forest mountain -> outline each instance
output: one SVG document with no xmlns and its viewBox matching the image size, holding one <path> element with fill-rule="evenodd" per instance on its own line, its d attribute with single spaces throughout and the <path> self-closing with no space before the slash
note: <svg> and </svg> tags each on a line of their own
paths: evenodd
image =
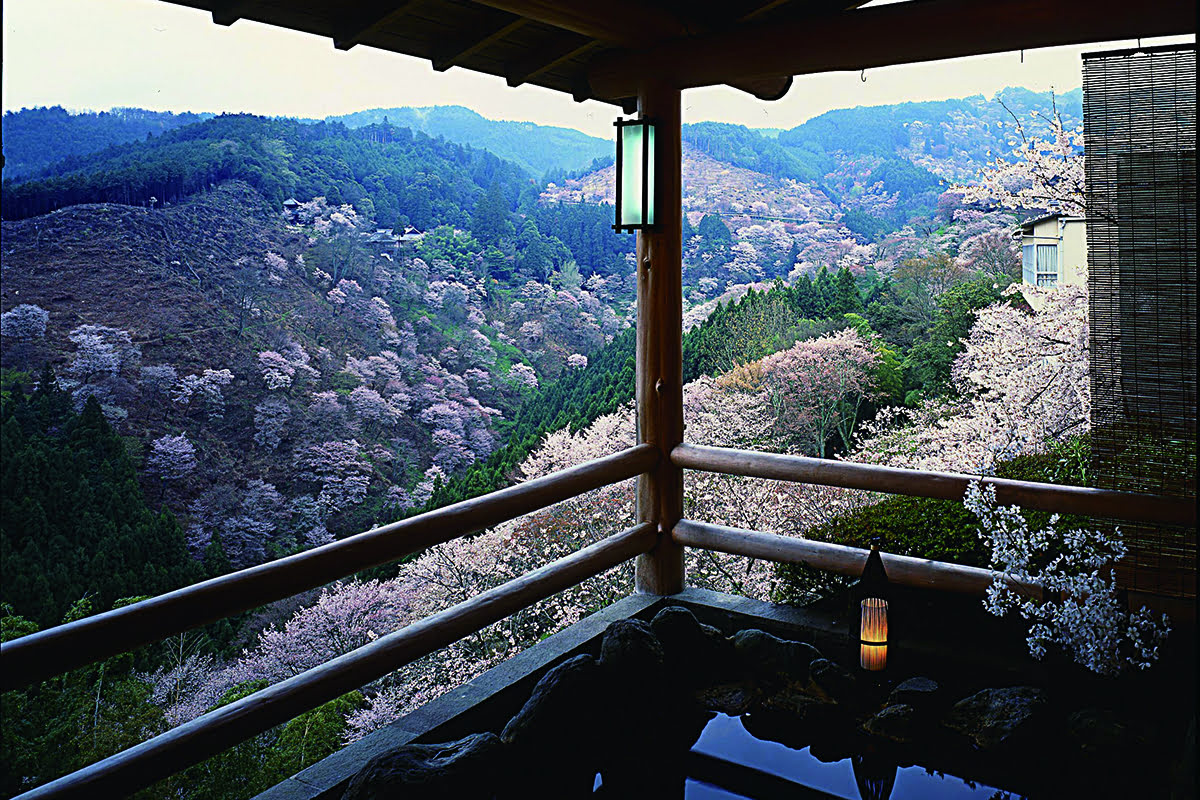
<svg viewBox="0 0 1200 800">
<path fill-rule="evenodd" d="M 1019 120 L 1030 134 L 1041 133 L 1056 107 L 1069 128 L 1082 118 L 1082 92 L 1076 89 L 1056 97 L 1010 86 L 989 99 L 981 95 L 948 100 L 841 109 L 827 112 L 791 129 L 755 129 L 740 125 L 704 122 L 684 125 L 684 139 L 712 159 L 775 177 L 810 183 L 850 209 L 852 228 L 871 236 L 879 226 L 867 224 L 858 208 L 883 190 L 896 196 L 899 208 L 889 215 L 888 225 L 894 230 L 913 214 L 929 214 L 941 184 L 970 180 L 989 159 L 1006 151 L 1006 142 Z M 325 122 L 360 128 L 384 123 L 487 151 L 537 176 L 548 175 L 560 182 L 568 173 L 584 174 L 595 160 L 602 166 L 612 157 L 612 143 L 571 129 L 520 122 L 491 120 L 460 106 L 374 109 L 326 118 Z M 2 119 L 5 181 L 27 179 L 68 156 L 81 156 L 207 118 L 210 114 L 176 114 L 130 109 L 69 114 L 60 107 L 7 111 Z M 80 165 L 73 161 L 54 170 L 56 175 L 75 170 Z"/>
<path fill-rule="evenodd" d="M 137 140 L 212 117 L 210 113 L 179 113 L 150 111 L 138 108 L 115 108 L 109 111 L 72 113 L 59 106 L 5 111 L 1 122 L 4 179 L 13 179 L 29 177 L 66 158 L 90 154 L 110 146 Z"/>
<path fill-rule="evenodd" d="M 523 168 L 534 176 L 541 176 L 552 171 L 574 171 L 586 169 L 595 159 L 613 158 L 613 145 L 611 141 L 590 136 L 574 129 L 516 121 L 491 120 L 463 106 L 436 106 L 416 108 L 406 107 L 368 110 L 325 118 L 327 122 L 339 122 L 351 128 L 382 124 L 389 124 L 488 151 Z"/>
</svg>

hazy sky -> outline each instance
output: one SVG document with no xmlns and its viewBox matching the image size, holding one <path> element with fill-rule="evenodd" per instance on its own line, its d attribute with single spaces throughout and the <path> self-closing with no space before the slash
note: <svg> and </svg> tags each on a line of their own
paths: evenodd
<svg viewBox="0 0 1200 800">
<path fill-rule="evenodd" d="M 444 73 L 434 72 L 427 61 L 359 46 L 348 52 L 335 51 L 330 40 L 241 20 L 230 27 L 216 26 L 206 13 L 155 0 L 3 0 L 3 109 L 58 104 L 73 110 L 134 106 L 158 110 L 233 111 L 316 118 L 379 107 L 463 104 L 489 118 L 522 120 L 571 127 L 608 139 L 617 108 L 592 101 L 578 105 L 565 95 L 535 87 L 508 88 L 502 79 L 454 68 Z M 865 83 L 857 72 L 799 77 L 784 100 L 766 103 L 725 87 L 690 90 L 684 94 L 684 121 L 717 120 L 757 127 L 791 127 L 832 108 L 986 94 L 1011 85 L 1064 91 L 1081 85 L 1079 53 L 1109 47 L 1129 47 L 1132 41 L 1027 51 L 1022 64 L 1017 53 L 866 71 Z"/>
</svg>

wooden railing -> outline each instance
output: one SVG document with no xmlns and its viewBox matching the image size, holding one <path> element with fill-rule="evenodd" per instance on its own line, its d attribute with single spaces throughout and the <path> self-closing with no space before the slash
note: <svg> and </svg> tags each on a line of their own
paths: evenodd
<svg viewBox="0 0 1200 800">
<path fill-rule="evenodd" d="M 24 794 L 19 798 L 96 798 L 119 797 L 145 787 L 352 690 L 362 686 L 532 604 L 651 549 L 657 541 L 657 530 L 650 524 L 640 524 L 379 639 L 300 674 L 217 709 L 151 739 Z"/>
<path fill-rule="evenodd" d="M 658 448 L 643 443 L 620 453 L 282 559 L 16 640 L 0 647 L 0 665 L 5 689 L 27 684 L 235 613 L 295 594 L 619 481 L 662 468 Z M 134 792 L 382 676 L 528 606 L 632 558 L 657 549 L 665 542 L 657 525 L 647 521 L 307 671 L 220 708 L 136 746 L 25 793 L 20 798 L 110 797 Z M 969 483 L 978 479 L 995 486 L 999 502 L 1046 511 L 1195 526 L 1195 500 L 913 470 L 682 444 L 671 450 L 669 460 L 677 468 L 953 500 L 961 499 Z M 860 574 L 867 550 L 681 519 L 672 526 L 669 545 L 702 548 L 781 562 L 800 563 L 848 575 Z M 885 553 L 888 576 L 900 583 L 959 592 L 984 593 L 996 575 L 987 570 Z M 1021 591 L 1035 593 L 1039 587 L 1017 586 Z"/>
<path fill-rule="evenodd" d="M 1196 498 L 1170 497 L 961 474 L 915 470 L 806 457 L 765 453 L 726 448 L 681 444 L 670 452 L 670 461 L 683 468 L 718 473 L 949 500 L 962 500 L 969 484 L 976 481 L 995 487 L 997 503 L 1042 511 L 1163 524 L 1196 525 Z"/>
<path fill-rule="evenodd" d="M 386 564 L 436 545 L 489 527 L 586 492 L 645 473 L 659 463 L 658 450 L 644 443 L 616 454 L 378 528 L 278 560 L 216 578 L 120 608 L 27 636 L 0 646 L 3 665 L 0 688 L 14 688 L 160 640 L 171 635 L 309 590 L 373 567 Z"/>
</svg>

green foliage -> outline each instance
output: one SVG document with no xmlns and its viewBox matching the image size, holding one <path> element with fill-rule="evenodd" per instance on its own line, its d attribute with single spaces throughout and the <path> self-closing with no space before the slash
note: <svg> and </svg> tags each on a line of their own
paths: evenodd
<svg viewBox="0 0 1200 800">
<path fill-rule="evenodd" d="M 94 597 L 97 605 L 108 608 L 116 599 L 137 594 L 159 594 L 203 578 L 201 566 L 188 554 L 179 525 L 169 512 L 156 513 L 147 506 L 122 440 L 109 425 L 93 398 L 77 416 L 70 408 L 69 398 L 47 376 L 29 396 L 16 386 L 0 407 L 0 440 L 4 453 L 0 491 L 0 547 L 2 582 L 0 597 L 19 613 L 43 626 L 55 624 L 80 597 Z"/>
<path fill-rule="evenodd" d="M 920 389 L 925 397 L 946 393 L 950 388 L 950 371 L 954 360 L 963 350 L 962 342 L 969 334 L 977 318 L 978 310 L 1002 301 L 1005 286 L 997 284 L 992 276 L 956 285 L 938 297 L 935 322 L 929 332 L 912 347 L 903 362 L 907 386 Z"/>
<path fill-rule="evenodd" d="M 715 159 L 775 177 L 784 177 L 807 181 L 818 181 L 825 170 L 820 168 L 823 164 L 815 162 L 785 148 L 776 140 L 741 125 L 713 122 L 702 122 L 682 126 L 682 139 L 703 151 Z"/>
<path fill-rule="evenodd" d="M 862 311 L 862 303 L 852 275 L 844 269 L 833 275 L 822 269 L 814 282 L 805 276 L 790 287 L 778 282 L 764 293 L 752 290 L 737 302 L 718 306 L 708 318 L 685 334 L 683 342 L 683 369 L 685 384 L 703 375 L 718 375 L 740 364 L 756 360 L 805 339 L 814 338 L 848 327 L 842 315 Z"/>
<path fill-rule="evenodd" d="M 18 219 L 83 202 L 110 202 L 144 205 L 153 197 L 158 203 L 175 201 L 232 178 L 246 181 L 278 208 L 288 196 L 304 200 L 323 194 L 331 204 L 350 203 L 361 213 L 388 224 L 402 216 L 423 230 L 441 223 L 465 228 L 478 197 L 493 183 L 515 197 L 529 178 L 521 169 L 488 153 L 388 125 L 374 125 L 352 130 L 338 123 L 308 123 L 233 113 L 172 130 L 152 139 L 112 147 L 93 155 L 56 164 L 39 179 L 20 183 L 5 180 L 2 193 L 4 219 Z"/>
<path fill-rule="evenodd" d="M 895 495 L 805 532 L 805 538 L 862 548 L 877 544 L 883 552 L 981 567 L 986 565 L 988 555 L 978 536 L 978 519 L 958 501 Z M 1090 447 L 1088 437 L 1078 437 L 1051 445 L 1044 453 L 1022 456 L 996 464 L 996 476 L 1009 479 L 1085 486 L 1087 457 Z M 800 602 L 818 592 L 840 584 L 836 578 L 804 566 L 780 564 L 775 567 L 781 586 L 778 597 L 781 602 Z M 1050 515 L 1043 512 L 1026 512 L 1031 525 L 1045 525 Z M 1068 525 L 1076 520 L 1065 518 Z"/>
<path fill-rule="evenodd" d="M 303 714 L 282 726 L 251 738 L 171 778 L 155 788 L 167 796 L 186 786 L 186 796 L 192 800 L 241 800 L 258 794 L 339 749 L 345 730 L 345 715 L 362 706 L 364 699 L 360 692 L 353 691 Z M 220 708 L 264 689 L 269 685 L 265 679 L 244 681 L 229 690 L 213 708 Z"/>
<path fill-rule="evenodd" d="M 119 108 L 97 113 L 69 113 L 60 106 L 52 106 L 4 112 L 2 127 L 3 132 L 4 172 L 6 178 L 32 176 L 52 164 L 71 157 L 77 158 L 113 145 L 138 140 L 211 117 L 207 114 L 161 112 L 132 108 Z"/>
<path fill-rule="evenodd" d="M 137 656 L 125 653 L 23 689 L 0 694 L 0 712 L 5 723 L 0 727 L 0 789 L 7 797 L 77 769 L 132 746 L 161 731 L 164 724 L 162 711 L 150 701 L 151 687 L 139 677 Z M 85 597 L 74 605 L 60 621 L 65 623 L 94 613 L 90 600 Z M 27 630 L 32 623 L 6 614 L 3 624 L 6 634 L 13 629 Z"/>
<path fill-rule="evenodd" d="M 597 273 L 603 276 L 626 274 L 630 271 L 626 264 L 626 255 L 633 252 L 635 237 L 631 234 L 612 231 L 613 211 L 611 206 L 590 204 L 544 203 L 532 208 L 529 216 L 540 231 L 552 232 L 569 250 L 585 278 Z"/>
</svg>

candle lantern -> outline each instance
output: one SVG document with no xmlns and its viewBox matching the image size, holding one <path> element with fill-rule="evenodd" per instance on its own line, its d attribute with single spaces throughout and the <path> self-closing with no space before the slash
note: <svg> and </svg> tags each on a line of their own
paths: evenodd
<svg viewBox="0 0 1200 800">
<path fill-rule="evenodd" d="M 873 545 L 855 593 L 859 600 L 860 616 L 860 666 L 869 671 L 880 671 L 886 668 L 888 635 L 888 580 L 878 548 Z"/>
<path fill-rule="evenodd" d="M 633 231 L 651 228 L 655 223 L 655 126 L 651 121 L 644 119 L 618 120 L 614 124 L 617 130 L 615 171 L 616 175 L 615 214 L 614 231 Z"/>
</svg>

